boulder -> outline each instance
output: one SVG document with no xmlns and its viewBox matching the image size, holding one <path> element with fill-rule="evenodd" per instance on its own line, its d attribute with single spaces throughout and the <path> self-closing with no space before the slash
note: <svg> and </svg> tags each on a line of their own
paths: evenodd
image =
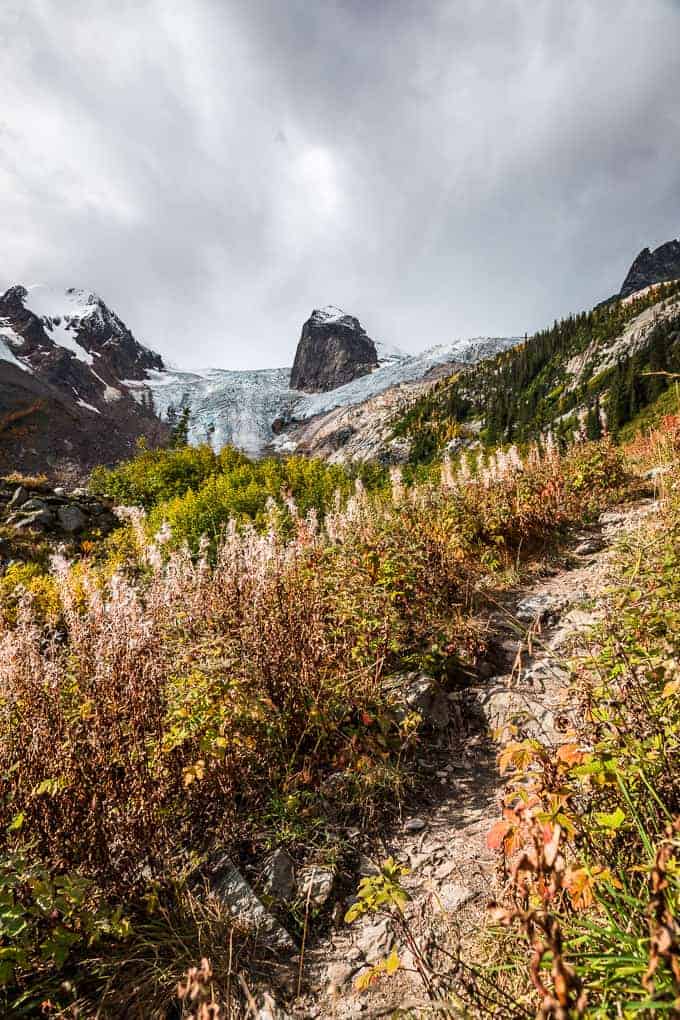
<svg viewBox="0 0 680 1020">
<path fill-rule="evenodd" d="M 367 963 L 371 964 L 375 963 L 389 954 L 394 944 L 394 936 L 390 928 L 388 918 L 370 923 L 364 924 L 359 931 L 355 941 L 357 946 L 362 952 Z"/>
<path fill-rule="evenodd" d="M 404 823 L 404 830 L 407 832 L 413 833 L 421 831 L 425 828 L 427 823 L 423 819 L 416 817 L 409 819 Z"/>
<path fill-rule="evenodd" d="M 254 929 L 274 945 L 282 950 L 293 951 L 295 947 L 293 940 L 277 919 L 266 909 L 249 884 L 227 855 L 217 858 L 206 870 L 209 883 L 212 890 L 227 906 L 236 920 L 248 928 Z"/>
<path fill-rule="evenodd" d="M 279 847 L 266 862 L 263 874 L 265 891 L 276 899 L 285 902 L 289 902 L 294 898 L 296 887 L 294 862 L 290 855 L 283 849 Z"/>
<path fill-rule="evenodd" d="M 556 595 L 544 594 L 526 598 L 518 603 L 515 612 L 517 619 L 525 623 L 532 623 L 536 621 L 543 623 L 556 621 L 568 604 L 568 599 Z"/>
<path fill-rule="evenodd" d="M 14 522 L 13 526 L 15 530 L 21 530 L 35 528 L 51 528 L 54 524 L 54 517 L 52 513 L 46 510 L 37 510 Z"/>
<path fill-rule="evenodd" d="M 24 486 L 20 485 L 15 490 L 8 504 L 8 509 L 13 510 L 22 506 L 29 498 L 29 491 Z"/>
<path fill-rule="evenodd" d="M 328 901 L 333 887 L 335 876 L 335 869 L 329 866 L 309 865 L 300 870 L 298 886 L 301 897 L 306 904 L 308 897 L 311 906 L 318 908 L 323 906 Z"/>
<path fill-rule="evenodd" d="M 583 556 L 593 555 L 602 550 L 604 546 L 604 541 L 602 537 L 598 535 L 596 535 L 581 541 L 574 551 L 576 555 Z"/>
<path fill-rule="evenodd" d="M 60 507 L 57 511 L 57 515 L 60 528 L 68 533 L 75 533 L 84 529 L 88 522 L 87 518 L 82 509 L 76 505 L 67 505 Z"/>
<path fill-rule="evenodd" d="M 30 498 L 21 504 L 20 509 L 21 513 L 48 510 L 48 504 L 44 500 L 37 498 Z"/>
<path fill-rule="evenodd" d="M 393 691 L 396 700 L 395 713 L 400 721 L 410 713 L 416 712 L 421 716 L 423 723 L 436 729 L 444 729 L 449 723 L 449 705 L 447 697 L 438 682 L 429 675 L 413 672 L 389 677 L 386 681 L 387 689 Z"/>
</svg>

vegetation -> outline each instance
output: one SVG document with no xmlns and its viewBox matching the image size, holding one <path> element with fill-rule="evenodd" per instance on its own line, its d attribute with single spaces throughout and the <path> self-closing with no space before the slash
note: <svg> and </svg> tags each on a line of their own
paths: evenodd
<svg viewBox="0 0 680 1020">
<path fill-rule="evenodd" d="M 632 320 L 652 305 L 678 296 L 680 284 L 672 282 L 628 302 L 614 302 L 568 318 L 475 368 L 474 373 L 463 372 L 443 381 L 417 400 L 395 424 L 394 433 L 411 439 L 411 463 L 428 462 L 456 438 L 479 435 L 487 447 L 507 443 L 524 444 L 551 429 L 558 441 L 570 441 L 574 431 L 580 427 L 579 409 L 585 409 L 588 438 L 597 439 L 602 433 L 601 419 L 606 416 L 609 429 L 614 434 L 670 387 L 673 373 L 680 372 L 680 318 L 677 314 L 656 324 L 641 350 L 631 354 L 622 352 L 616 363 L 593 375 L 596 352 L 612 343 Z M 583 369 L 574 381 L 566 366 L 583 356 Z"/>
<path fill-rule="evenodd" d="M 404 673 L 422 669 L 450 692 L 478 677 L 490 635 L 474 622 L 476 610 L 552 550 L 564 535 L 631 491 L 649 468 L 664 505 L 659 519 L 622 547 L 604 621 L 570 662 L 576 722 L 557 747 L 514 738 L 499 758 L 509 783 L 502 816 L 489 835 L 509 875 L 508 896 L 493 909 L 501 965 L 474 974 L 450 951 L 456 981 L 443 990 L 462 1015 L 571 1019 L 680 1014 L 680 808 L 677 779 L 680 745 L 680 486 L 680 419 L 671 412 L 680 351 L 676 317 L 657 323 L 643 348 L 569 390 L 564 363 L 618 335 L 625 324 L 659 298 L 659 292 L 563 321 L 469 376 L 447 381 L 414 404 L 399 428 L 412 439 L 413 463 L 406 473 L 367 465 L 353 471 L 303 458 L 252 460 L 234 450 L 186 446 L 188 414 L 176 414 L 171 445 L 93 474 L 91 485 L 127 507 L 126 522 L 105 541 L 83 541 L 70 562 L 43 543 L 0 577 L 0 1006 L 6 1015 L 99 1016 L 236 1016 L 249 995 L 245 973 L 259 964 L 261 950 L 236 926 L 209 879 L 209 863 L 227 853 L 257 886 L 261 863 L 274 848 L 286 848 L 298 863 L 342 861 L 348 825 L 376 825 L 417 782 L 427 728 L 402 698 Z M 365 879 L 347 920 L 377 911 L 389 913 L 433 1002 L 443 999 L 426 952 L 405 921 L 401 866 L 389 859 L 378 875 Z M 449 440 L 479 435 L 477 458 L 434 459 Z M 291 904 L 285 923 L 301 938 L 318 918 L 300 898 Z M 624 450 L 601 432 L 605 414 L 619 440 L 659 422 Z M 400 962 L 394 954 L 363 975 L 364 984 L 392 974 Z M 482 407 L 481 391 L 497 395 Z"/>
<path fill-rule="evenodd" d="M 365 465 L 349 471 L 340 466 L 302 457 L 270 458 L 254 461 L 232 447 L 226 447 L 218 454 L 208 445 L 193 447 L 179 445 L 169 449 L 143 450 L 134 458 L 111 469 L 101 467 L 92 472 L 91 489 L 112 495 L 119 504 L 144 507 L 149 513 L 149 535 L 156 533 L 164 523 L 168 525 L 175 545 L 188 541 L 193 550 L 197 550 L 202 536 L 207 535 L 213 545 L 230 520 L 251 521 L 261 528 L 269 525 L 269 508 L 272 501 L 284 506 L 286 501 L 293 500 L 299 513 L 304 514 L 313 508 L 321 517 L 335 504 L 337 496 L 346 501 L 357 477 L 372 490 L 387 486 L 387 473 L 376 465 Z"/>
<path fill-rule="evenodd" d="M 668 474 L 661 517 L 621 548 L 616 583 L 608 599 L 605 618 L 573 663 L 573 698 L 581 708 L 573 717 L 581 720 L 559 748 L 549 748 L 534 740 L 507 745 L 500 758 L 510 781 L 503 816 L 490 835 L 490 845 L 502 846 L 511 871 L 513 901 L 495 910 L 496 921 L 521 930 L 534 948 L 529 976 L 545 1016 L 604 1018 L 628 1016 L 677 1015 L 680 1009 L 680 794 L 677 777 L 680 758 L 680 491 L 676 474 Z M 676 466 L 680 452 L 680 417 L 666 419 L 662 433 L 653 437 L 655 460 Z M 506 946 L 518 969 L 526 953 L 519 935 Z"/>
<path fill-rule="evenodd" d="M 341 849 L 340 826 L 385 812 L 415 773 L 421 730 L 418 716 L 402 710 L 392 677 L 423 665 L 448 688 L 467 682 L 485 646 L 470 619 L 477 592 L 504 584 L 507 572 L 569 524 L 597 511 L 624 481 L 621 456 L 608 442 L 580 445 L 564 454 L 535 447 L 524 463 L 517 453 L 487 459 L 474 479 L 444 463 L 440 479 L 406 487 L 396 471 L 386 492 L 341 477 L 338 496 L 328 494 L 336 469 L 300 461 L 254 465 L 230 451 L 216 459 L 262 484 L 253 520 L 241 514 L 194 553 L 163 529 L 149 541 L 149 521 L 137 510 L 104 557 L 91 555 L 71 563 L 55 558 L 48 578 L 54 603 L 46 614 L 30 585 L 15 586 L 0 629 L 0 796 L 4 815 L 2 857 L 7 876 L 3 941 L 5 1009 L 30 1009 L 47 997 L 56 1007 L 101 997 L 104 985 L 120 994 L 131 963 L 159 953 L 144 933 L 173 916 L 173 927 L 196 924 L 186 917 L 182 881 L 215 851 L 258 861 L 273 845 L 332 858 Z M 148 452 L 102 477 L 120 499 L 128 492 L 151 507 L 150 520 L 195 493 L 181 494 L 181 472 L 204 494 L 229 474 L 213 475 L 214 454 L 180 449 Z M 165 972 L 144 1012 L 156 1016 L 169 995 Z M 312 508 L 303 514 L 289 493 L 298 490 L 302 505 L 320 499 L 324 519 Z M 289 488 L 284 501 L 265 503 L 282 478 Z M 174 978 L 186 968 L 186 955 L 176 955 Z M 82 966 L 95 953 L 98 965 Z"/>
</svg>

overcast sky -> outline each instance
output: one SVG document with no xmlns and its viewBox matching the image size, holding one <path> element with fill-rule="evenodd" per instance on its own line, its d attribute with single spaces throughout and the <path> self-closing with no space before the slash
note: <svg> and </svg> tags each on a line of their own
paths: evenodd
<svg viewBox="0 0 680 1020">
<path fill-rule="evenodd" d="M 270 367 L 291 364 L 301 325 L 314 307 L 333 303 L 358 316 L 373 337 L 413 350 L 460 336 L 524 334 L 613 293 L 638 250 L 680 235 L 680 2 L 673 0 L 251 0 L 0 0 L 0 285 L 50 283 L 94 289 L 123 317 L 138 338 L 181 366 Z"/>
</svg>

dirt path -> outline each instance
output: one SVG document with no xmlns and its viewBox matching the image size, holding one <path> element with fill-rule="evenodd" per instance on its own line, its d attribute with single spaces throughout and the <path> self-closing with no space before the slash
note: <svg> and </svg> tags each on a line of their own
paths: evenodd
<svg viewBox="0 0 680 1020">
<path fill-rule="evenodd" d="M 493 634 L 494 660 L 498 675 L 464 693 L 466 715 L 478 713 L 479 730 L 466 741 L 464 754 L 433 766 L 430 804 L 418 805 L 417 815 L 405 819 L 403 826 L 362 846 L 362 874 L 371 874 L 371 863 L 391 855 L 411 869 L 404 882 L 412 898 L 406 909 L 410 927 L 419 939 L 426 940 L 436 933 L 473 946 L 484 922 L 485 904 L 498 893 L 497 855 L 486 847 L 486 834 L 498 816 L 503 784 L 495 765 L 496 750 L 486 735 L 491 729 L 501 741 L 510 723 L 519 727 L 519 733 L 555 740 L 568 723 L 568 708 L 564 703 L 566 673 L 561 660 L 575 634 L 589 627 L 599 616 L 598 597 L 607 587 L 611 545 L 623 532 L 633 532 L 656 507 L 652 500 L 621 506 L 602 515 L 598 526 L 577 537 L 569 565 L 505 599 L 505 604 L 493 607 L 485 620 Z M 419 977 L 410 967 L 409 950 L 397 945 L 403 968 L 363 992 L 355 991 L 356 978 L 396 947 L 387 921 L 367 919 L 350 926 L 342 926 L 329 939 L 309 948 L 304 975 L 305 994 L 291 1009 L 295 1018 L 333 1018 L 389 1016 L 391 1009 L 412 1007 L 416 1016 L 425 1001 Z"/>
</svg>

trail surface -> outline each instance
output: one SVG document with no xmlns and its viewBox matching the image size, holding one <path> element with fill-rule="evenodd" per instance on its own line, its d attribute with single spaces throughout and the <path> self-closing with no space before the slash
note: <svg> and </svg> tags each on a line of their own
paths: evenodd
<svg viewBox="0 0 680 1020">
<path fill-rule="evenodd" d="M 634 533 L 657 506 L 652 500 L 624 504 L 601 515 L 598 525 L 577 535 L 566 564 L 507 596 L 481 619 L 493 636 L 493 677 L 460 694 L 466 701 L 465 717 L 477 718 L 461 753 L 433 756 L 431 788 L 426 802 L 413 804 L 401 827 L 380 835 L 361 846 L 361 874 L 371 874 L 373 864 L 391 855 L 411 869 L 404 883 L 412 898 L 405 911 L 412 931 L 423 942 L 443 934 L 470 949 L 472 960 L 484 922 L 486 904 L 500 892 L 497 854 L 486 847 L 486 834 L 498 817 L 504 783 L 496 767 L 497 746 L 489 740 L 490 731 L 502 741 L 501 730 L 511 722 L 523 733 L 554 741 L 568 724 L 564 659 L 575 636 L 590 627 L 602 613 L 600 597 L 608 586 L 613 543 L 625 533 Z M 412 1008 L 414 1016 L 426 1003 L 423 987 L 406 947 L 397 944 L 387 921 L 369 918 L 340 929 L 308 950 L 303 975 L 303 994 L 291 1009 L 294 1018 L 335 1018 L 389 1016 L 394 1009 Z M 355 989 L 356 979 L 395 947 L 403 963 L 398 972 L 360 992 Z"/>
</svg>

